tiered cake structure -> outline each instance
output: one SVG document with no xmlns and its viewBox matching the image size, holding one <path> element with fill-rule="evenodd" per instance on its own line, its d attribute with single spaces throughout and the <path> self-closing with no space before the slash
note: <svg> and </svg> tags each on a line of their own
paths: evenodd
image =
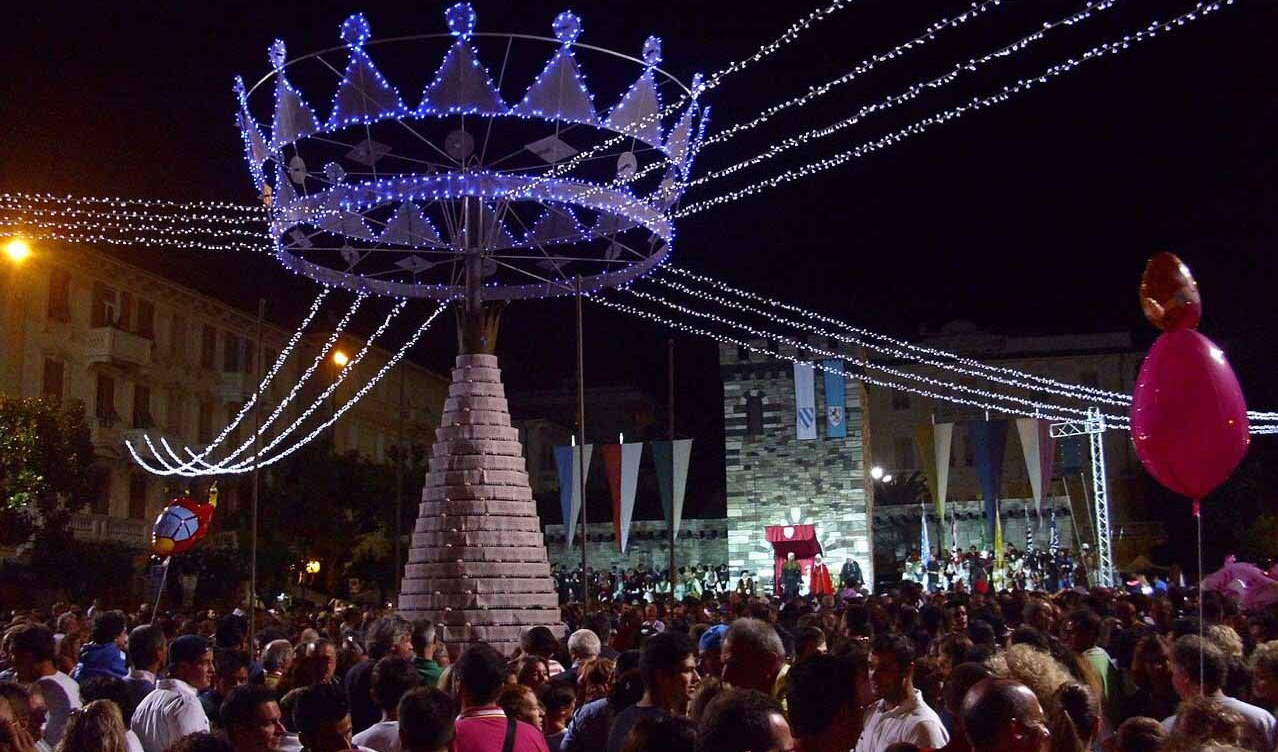
<svg viewBox="0 0 1278 752">
<path fill-rule="evenodd" d="M 482 354 L 458 355 L 441 423 L 436 436 L 400 597 L 400 611 L 411 618 L 426 618 L 438 623 L 441 638 L 453 647 L 483 640 L 509 655 L 525 628 L 541 625 L 562 633 L 558 604 L 517 430 L 512 427 L 496 356 Z"/>
</svg>

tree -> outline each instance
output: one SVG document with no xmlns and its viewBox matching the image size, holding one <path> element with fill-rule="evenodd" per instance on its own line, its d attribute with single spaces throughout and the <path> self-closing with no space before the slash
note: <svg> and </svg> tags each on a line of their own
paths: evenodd
<svg viewBox="0 0 1278 752">
<path fill-rule="evenodd" d="M 93 451 L 82 402 L 74 401 L 65 403 L 39 398 L 16 398 L 0 395 L 0 541 L 11 546 L 34 541 L 36 551 L 62 551 L 71 543 L 70 522 L 73 514 L 89 503 L 95 488 L 97 475 L 93 468 Z"/>
</svg>

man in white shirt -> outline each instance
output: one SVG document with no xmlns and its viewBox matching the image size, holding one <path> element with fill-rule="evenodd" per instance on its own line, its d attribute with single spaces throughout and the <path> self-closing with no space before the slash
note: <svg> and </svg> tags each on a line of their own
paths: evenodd
<svg viewBox="0 0 1278 752">
<path fill-rule="evenodd" d="M 1182 699 L 1203 696 L 1213 698 L 1226 707 L 1239 713 L 1245 720 L 1242 746 L 1260 752 L 1269 752 L 1278 746 L 1278 723 L 1270 713 L 1264 709 L 1225 695 L 1221 690 L 1227 671 L 1227 662 L 1222 651 L 1213 644 L 1195 635 L 1184 635 L 1173 644 L 1170 656 L 1173 686 Z M 1173 715 L 1163 721 L 1163 726 L 1170 734 L 1178 717 Z"/>
<path fill-rule="evenodd" d="M 212 652 L 208 641 L 199 635 L 185 635 L 173 641 L 169 648 L 168 678 L 157 680 L 155 689 L 143 699 L 133 714 L 130 726 L 137 734 L 145 752 L 163 752 L 177 740 L 192 733 L 210 730 L 209 720 L 198 698 L 198 692 L 209 687 L 212 670 Z"/>
<path fill-rule="evenodd" d="M 382 711 L 382 720 L 352 737 L 354 744 L 380 752 L 401 752 L 398 713 L 398 706 L 403 696 L 420 685 L 420 676 L 411 660 L 393 656 L 388 656 L 379 660 L 373 669 L 371 689 L 372 698 Z"/>
<path fill-rule="evenodd" d="M 31 625 L 21 629 L 12 636 L 11 651 L 18 681 L 25 684 L 36 684 L 48 710 L 42 739 L 53 749 L 62 740 L 71 712 L 82 707 L 78 684 L 68 676 L 55 668 L 53 661 L 55 652 L 53 635 L 47 628 L 37 625 Z"/>
<path fill-rule="evenodd" d="M 908 638 L 898 634 L 883 634 L 875 638 L 869 662 L 871 688 L 877 701 L 867 709 L 862 733 L 854 752 L 882 752 L 892 744 L 904 742 L 926 749 L 936 749 L 947 745 L 949 737 L 939 717 L 924 701 L 920 692 L 913 687 L 913 675 L 915 663 L 914 649 Z"/>
</svg>

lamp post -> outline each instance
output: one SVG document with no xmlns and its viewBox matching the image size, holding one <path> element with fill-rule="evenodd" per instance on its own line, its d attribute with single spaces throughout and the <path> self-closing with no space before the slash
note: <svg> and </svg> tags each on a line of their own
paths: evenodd
<svg viewBox="0 0 1278 752">
<path fill-rule="evenodd" d="M 341 372 L 350 362 L 349 356 L 340 348 L 333 351 L 331 358 L 334 368 L 331 384 L 335 385 Z M 330 425 L 330 440 L 334 454 L 337 454 L 336 437 L 336 424 L 335 420 L 336 410 L 337 391 L 335 387 L 329 398 L 330 417 L 333 421 Z"/>
</svg>

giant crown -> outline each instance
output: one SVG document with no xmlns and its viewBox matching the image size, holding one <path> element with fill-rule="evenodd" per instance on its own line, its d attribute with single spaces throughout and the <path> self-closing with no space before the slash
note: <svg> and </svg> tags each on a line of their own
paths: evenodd
<svg viewBox="0 0 1278 752">
<path fill-rule="evenodd" d="M 274 253 L 286 267 L 324 283 L 373 294 L 446 300 L 460 296 L 465 263 L 482 264 L 484 299 L 545 297 L 626 284 L 667 260 L 675 233 L 672 216 L 705 133 L 709 113 L 699 105 L 700 75 L 687 86 L 661 68 L 661 40 L 646 39 L 640 58 L 580 43 L 581 20 L 569 11 L 554 18 L 552 38 L 518 34 L 476 33 L 476 14 L 468 3 L 457 3 L 444 12 L 450 32 L 374 41 L 364 15 L 351 15 L 340 28 L 344 45 L 289 60 L 282 40 L 269 47 L 272 71 L 249 89 L 237 77 L 238 121 L 253 182 L 268 204 Z M 612 108 L 599 110 L 576 58 L 583 50 L 605 70 L 600 79 L 620 81 Z M 415 105 L 407 102 L 370 55 L 374 47 L 386 71 L 423 81 Z M 337 80 L 327 118 L 321 118 L 302 93 L 317 86 L 329 90 Z M 444 59 L 431 77 L 422 76 L 423 48 L 434 44 Z M 541 67 L 518 97 L 506 97 L 502 88 Z M 496 82 L 480 61 L 480 48 L 502 60 Z M 269 109 L 269 124 L 254 114 Z"/>
</svg>

